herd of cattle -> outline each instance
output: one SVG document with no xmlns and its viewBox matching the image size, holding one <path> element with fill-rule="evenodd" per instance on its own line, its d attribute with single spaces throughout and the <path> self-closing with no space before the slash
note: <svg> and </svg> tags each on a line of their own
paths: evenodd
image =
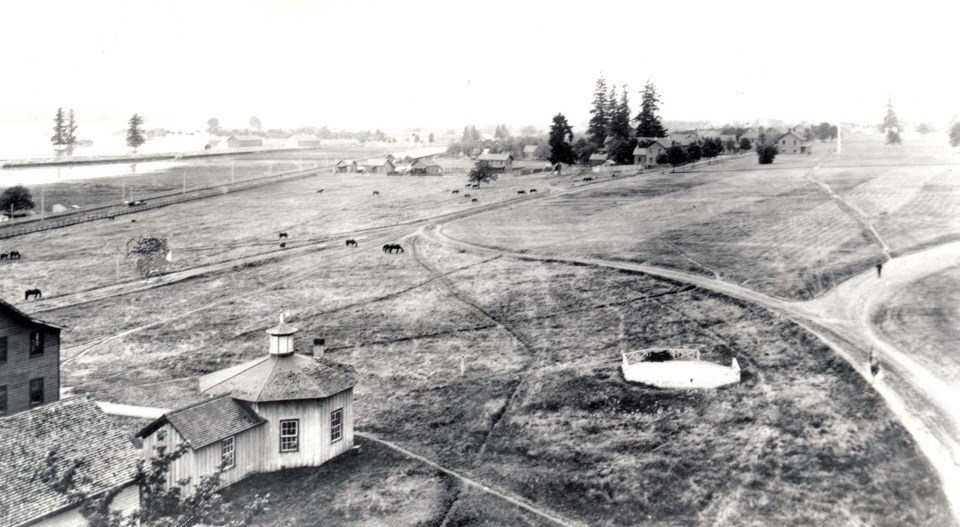
<svg viewBox="0 0 960 527">
<path fill-rule="evenodd" d="M 17 251 L 11 251 L 8 253 L 0 253 L 0 260 L 17 260 L 21 259 L 21 254 Z"/>
</svg>

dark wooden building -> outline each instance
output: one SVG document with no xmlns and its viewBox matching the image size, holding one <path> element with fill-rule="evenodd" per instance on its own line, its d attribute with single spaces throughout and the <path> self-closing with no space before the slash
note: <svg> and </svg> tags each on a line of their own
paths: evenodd
<svg viewBox="0 0 960 527">
<path fill-rule="evenodd" d="M 59 400 L 60 381 L 59 368 L 60 338 L 60 327 L 33 317 L 21 311 L 7 302 L 0 300 L 0 416 L 9 415 Z"/>
</svg>

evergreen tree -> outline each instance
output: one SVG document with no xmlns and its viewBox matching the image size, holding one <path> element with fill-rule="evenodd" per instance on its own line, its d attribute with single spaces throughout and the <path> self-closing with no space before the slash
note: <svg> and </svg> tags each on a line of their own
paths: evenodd
<svg viewBox="0 0 960 527">
<path fill-rule="evenodd" d="M 636 119 L 638 123 L 637 130 L 637 137 L 666 137 L 666 129 L 663 128 L 658 113 L 660 100 L 656 91 L 656 86 L 649 80 L 646 84 L 642 93 L 641 112 L 637 115 Z"/>
<path fill-rule="evenodd" d="M 127 146 L 133 148 L 135 154 L 138 148 L 145 143 L 145 141 L 141 127 L 143 123 L 142 117 L 135 113 L 130 119 L 128 123 L 128 129 L 126 137 L 126 142 Z"/>
<path fill-rule="evenodd" d="M 615 86 L 611 86 L 608 94 L 606 100 L 607 105 L 605 110 L 607 139 L 612 135 L 611 131 L 611 127 L 617 111 L 618 105 Z"/>
<path fill-rule="evenodd" d="M 951 146 L 956 147 L 960 146 L 960 121 L 952 125 L 949 132 L 949 139 Z"/>
<path fill-rule="evenodd" d="M 608 104 L 605 80 L 602 75 L 597 81 L 591 111 L 590 109 L 591 117 L 588 124 L 587 135 L 591 142 L 598 146 L 602 146 L 607 136 L 607 130 L 608 118 L 606 113 Z"/>
<path fill-rule="evenodd" d="M 63 109 L 62 107 L 57 110 L 55 117 L 54 135 L 50 138 L 55 148 L 59 151 L 62 146 L 66 144 L 65 137 L 66 128 L 65 126 Z"/>
<path fill-rule="evenodd" d="M 220 129 L 219 120 L 214 117 L 207 120 L 207 130 L 209 134 L 214 135 L 218 133 Z"/>
<path fill-rule="evenodd" d="M 251 116 L 249 120 L 249 125 L 255 129 L 259 132 L 262 128 L 262 124 L 260 120 L 255 116 Z"/>
<path fill-rule="evenodd" d="M 570 143 L 573 139 L 572 127 L 568 123 L 565 117 L 562 113 L 558 113 L 553 119 L 553 123 L 549 132 L 548 143 L 550 147 L 550 162 L 554 164 L 558 163 L 573 164 L 575 161 L 572 149 Z"/>
<path fill-rule="evenodd" d="M 630 112 L 627 89 L 627 85 L 623 85 L 620 101 L 615 106 L 610 116 L 608 130 L 608 135 L 618 139 L 625 140 L 630 139 L 632 131 L 630 125 Z"/>
<path fill-rule="evenodd" d="M 702 158 L 703 152 L 701 145 L 697 142 L 693 142 L 687 146 L 686 151 L 687 160 L 692 163 L 694 163 L 698 161 Z"/>
<path fill-rule="evenodd" d="M 68 147 L 68 153 L 72 155 L 73 147 L 77 144 L 76 131 L 78 127 L 75 120 L 74 110 L 70 108 L 69 112 L 68 123 L 64 131 L 64 139 L 65 143 Z"/>
<path fill-rule="evenodd" d="M 886 135 L 886 144 L 901 144 L 901 139 L 899 134 L 900 130 L 900 125 L 897 117 L 892 105 L 892 101 L 888 99 L 887 112 L 883 122 L 883 128 Z"/>
</svg>

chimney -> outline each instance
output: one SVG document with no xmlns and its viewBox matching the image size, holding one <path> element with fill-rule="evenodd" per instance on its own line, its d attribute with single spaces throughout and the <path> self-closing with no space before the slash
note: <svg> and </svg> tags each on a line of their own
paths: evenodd
<svg viewBox="0 0 960 527">
<path fill-rule="evenodd" d="M 326 347 L 324 338 L 314 338 L 313 343 L 313 354 L 315 359 L 320 359 L 324 357 Z"/>
</svg>

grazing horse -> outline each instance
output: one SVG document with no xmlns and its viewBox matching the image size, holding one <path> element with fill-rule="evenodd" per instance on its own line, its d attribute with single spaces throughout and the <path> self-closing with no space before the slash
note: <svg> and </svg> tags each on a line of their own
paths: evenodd
<svg viewBox="0 0 960 527">
<path fill-rule="evenodd" d="M 115 216 L 113 215 L 112 215 L 108 217 L 108 219 L 113 220 L 115 220 Z"/>
<path fill-rule="evenodd" d="M 325 190 L 323 189 L 319 189 L 315 192 L 317 193 L 321 193 Z"/>
<path fill-rule="evenodd" d="M 25 291 L 25 300 L 29 300 L 32 295 L 34 299 L 38 299 L 42 298 L 42 293 L 40 289 L 29 289 Z"/>
<path fill-rule="evenodd" d="M 374 190 L 372 194 L 376 196 L 379 196 L 380 194 L 380 192 L 376 190 Z"/>
<path fill-rule="evenodd" d="M 458 190 L 453 190 L 452 193 L 455 194 L 459 194 L 460 191 Z"/>
<path fill-rule="evenodd" d="M 8 253 L 0 253 L 0 260 L 7 260 L 8 258 Z"/>
<path fill-rule="evenodd" d="M 471 187 L 475 189 L 481 188 L 480 187 L 479 183 L 475 184 L 474 183 Z"/>
<path fill-rule="evenodd" d="M 286 242 L 281 242 L 279 245 L 281 249 L 285 249 L 286 247 Z"/>
<path fill-rule="evenodd" d="M 520 190 L 516 193 L 521 195 L 526 194 L 526 191 L 522 190 Z"/>
<path fill-rule="evenodd" d="M 17 260 L 21 259 L 21 255 L 22 254 L 17 251 L 10 251 L 9 256 L 10 260 Z"/>
<path fill-rule="evenodd" d="M 288 239 L 288 233 L 286 232 L 280 232 L 279 235 L 279 239 Z"/>
<path fill-rule="evenodd" d="M 582 179 L 586 182 L 593 181 L 593 178 L 591 177 L 586 177 Z"/>
<path fill-rule="evenodd" d="M 466 186 L 466 188 L 470 188 L 474 186 L 473 185 L 472 183 L 467 183 Z"/>
<path fill-rule="evenodd" d="M 471 194 L 467 193 L 463 195 L 465 196 L 463 197 L 467 197 L 467 198 L 471 197 Z"/>
<path fill-rule="evenodd" d="M 402 247 L 398 244 L 384 244 L 382 251 L 388 253 L 395 253 L 393 252 L 403 253 L 404 251 Z"/>
<path fill-rule="evenodd" d="M 537 189 L 535 188 L 533 188 L 528 191 L 531 193 L 536 193 L 537 191 Z"/>
<path fill-rule="evenodd" d="M 470 201 L 473 202 L 478 202 L 478 199 L 476 198 L 474 198 Z"/>
<path fill-rule="evenodd" d="M 349 247 L 354 246 L 352 247 L 357 247 L 358 245 L 356 240 L 354 239 L 347 239 L 346 242 L 346 246 Z"/>
</svg>

